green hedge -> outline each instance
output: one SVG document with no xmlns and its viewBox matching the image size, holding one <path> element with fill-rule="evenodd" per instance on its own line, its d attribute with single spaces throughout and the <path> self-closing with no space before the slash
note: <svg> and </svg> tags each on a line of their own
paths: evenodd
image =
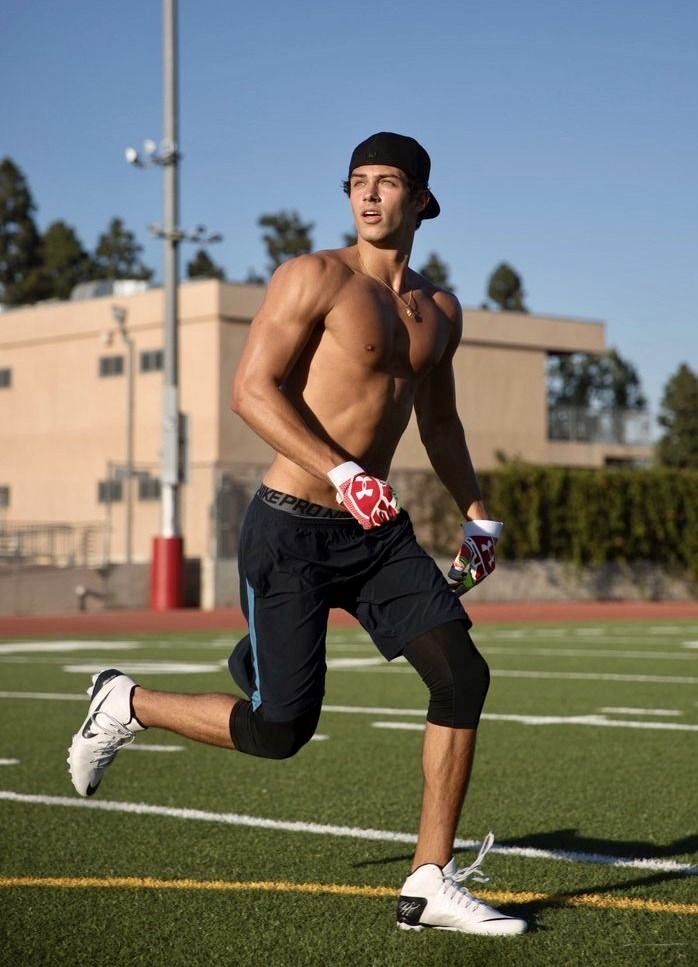
<svg viewBox="0 0 698 967">
<path fill-rule="evenodd" d="M 611 561 L 651 561 L 698 577 L 698 472 L 663 469 L 606 469 L 586 470 L 512 464 L 478 476 L 491 514 L 505 522 L 505 530 L 497 552 L 501 560 L 552 559 L 596 565 Z M 416 524 L 434 553 L 451 554 L 460 518 L 458 510 L 434 478 L 421 473 L 415 496 Z M 407 505 L 412 514 L 412 501 Z"/>
</svg>

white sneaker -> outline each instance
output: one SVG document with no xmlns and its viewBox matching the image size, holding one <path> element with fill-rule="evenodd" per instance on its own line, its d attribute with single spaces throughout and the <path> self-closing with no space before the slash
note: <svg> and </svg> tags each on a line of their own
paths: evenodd
<svg viewBox="0 0 698 967">
<path fill-rule="evenodd" d="M 487 878 L 478 870 L 494 841 L 493 833 L 489 833 L 483 843 L 477 858 L 468 868 L 457 870 L 454 858 L 443 869 L 435 864 L 423 864 L 409 876 L 404 883 L 398 903 L 397 924 L 399 928 L 407 930 L 420 930 L 427 927 L 445 930 L 492 936 L 503 936 L 523 933 L 528 928 L 525 920 L 506 915 L 484 903 L 459 884 L 471 876 L 479 882 L 486 882 Z"/>
<path fill-rule="evenodd" d="M 115 669 L 106 669 L 92 676 L 92 686 L 86 690 L 92 700 L 89 707 L 88 714 L 80 729 L 73 737 L 67 760 L 72 781 L 77 792 L 82 796 L 91 796 L 97 790 L 104 772 L 113 760 L 121 747 L 133 741 L 136 733 L 144 729 L 135 716 L 131 702 L 131 696 L 136 684 L 132 679 Z"/>
</svg>

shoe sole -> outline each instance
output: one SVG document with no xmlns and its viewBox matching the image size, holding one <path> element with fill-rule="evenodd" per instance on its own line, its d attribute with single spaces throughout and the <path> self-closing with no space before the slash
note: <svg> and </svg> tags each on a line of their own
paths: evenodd
<svg viewBox="0 0 698 967">
<path fill-rule="evenodd" d="M 528 926 L 505 932 L 494 932 L 443 926 L 436 924 L 410 924 L 403 922 L 397 921 L 397 925 L 398 929 L 409 931 L 421 931 L 425 929 L 430 929 L 439 930 L 447 932 L 459 932 L 471 935 L 497 937 L 519 936 L 525 932 Z"/>
</svg>

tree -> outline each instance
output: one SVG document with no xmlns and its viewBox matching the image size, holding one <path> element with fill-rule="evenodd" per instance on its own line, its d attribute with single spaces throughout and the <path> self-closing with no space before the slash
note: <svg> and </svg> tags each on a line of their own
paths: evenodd
<svg viewBox="0 0 698 967">
<path fill-rule="evenodd" d="M 431 252 L 428 257 L 427 262 L 417 271 L 422 275 L 426 277 L 436 287 L 445 289 L 453 292 L 455 288 L 450 281 L 449 275 L 450 271 L 449 267 L 435 252 Z"/>
<path fill-rule="evenodd" d="M 515 270 L 506 263 L 502 262 L 493 272 L 489 280 L 487 292 L 489 298 L 503 310 L 523 312 L 529 312 L 523 301 L 525 295 L 521 278 Z"/>
<path fill-rule="evenodd" d="M 643 410 L 647 403 L 642 391 L 640 378 L 633 364 L 621 357 L 615 348 L 599 355 L 581 353 L 553 355 L 549 356 L 548 379 L 548 397 L 550 406 L 574 406 L 599 412 L 610 412 L 614 410 Z"/>
<path fill-rule="evenodd" d="M 258 225 L 268 230 L 262 235 L 269 259 L 268 269 L 270 275 L 281 264 L 288 259 L 304 254 L 310 253 L 313 249 L 313 243 L 310 233 L 314 227 L 314 223 L 303 223 L 298 213 L 294 211 L 281 211 L 277 213 L 262 215 L 258 220 Z"/>
<path fill-rule="evenodd" d="M 74 287 L 78 284 L 95 278 L 97 270 L 93 259 L 85 250 L 74 229 L 61 220 L 53 222 L 42 235 L 42 261 L 41 274 L 46 295 L 48 298 L 68 299 Z"/>
<path fill-rule="evenodd" d="M 122 219 L 118 218 L 113 218 L 105 232 L 100 236 L 95 252 L 95 261 L 98 278 L 115 279 L 136 279 L 147 280 L 153 277 L 154 271 L 143 264 L 140 259 L 143 248 L 136 240 L 135 235 L 126 229 Z"/>
<path fill-rule="evenodd" d="M 354 231 L 352 232 L 346 232 L 342 234 L 343 245 L 346 247 L 351 247 L 357 244 L 358 238 L 358 234 Z"/>
<path fill-rule="evenodd" d="M 36 207 L 27 181 L 22 171 L 11 159 L 6 157 L 0 163 L 0 300 L 6 305 L 15 306 L 34 302 L 44 297 L 39 271 L 41 266 L 41 239 L 33 217 Z"/>
<path fill-rule="evenodd" d="M 666 431 L 659 441 L 657 447 L 657 456 L 660 463 L 670 467 L 698 469 L 698 375 L 686 364 L 681 364 L 677 371 L 668 381 L 665 387 L 658 418 L 658 422 Z"/>
<path fill-rule="evenodd" d="M 217 265 L 213 261 L 204 249 L 199 249 L 192 260 L 188 262 L 186 268 L 188 279 L 202 278 L 225 280 L 226 276 L 223 268 Z"/>
<path fill-rule="evenodd" d="M 246 284 L 259 285 L 265 285 L 267 280 L 266 277 L 260 274 L 253 268 L 249 268 L 247 275 L 244 281 Z"/>
</svg>

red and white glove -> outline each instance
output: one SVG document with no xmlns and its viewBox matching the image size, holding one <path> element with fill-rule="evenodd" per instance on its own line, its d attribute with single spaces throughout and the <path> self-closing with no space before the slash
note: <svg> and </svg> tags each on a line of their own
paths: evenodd
<svg viewBox="0 0 698 967">
<path fill-rule="evenodd" d="M 343 504 L 346 508 L 365 530 L 373 529 L 398 516 L 400 509 L 397 497 L 388 482 L 368 474 L 357 464 L 350 461 L 333 468 L 327 475 L 337 490 L 337 502 Z"/>
<path fill-rule="evenodd" d="M 485 579 L 495 568 L 495 547 L 503 527 L 503 522 L 490 520 L 466 521 L 463 526 L 465 539 L 448 573 L 448 577 L 457 584 L 452 586 L 456 594 L 460 595 L 468 591 Z"/>
</svg>

